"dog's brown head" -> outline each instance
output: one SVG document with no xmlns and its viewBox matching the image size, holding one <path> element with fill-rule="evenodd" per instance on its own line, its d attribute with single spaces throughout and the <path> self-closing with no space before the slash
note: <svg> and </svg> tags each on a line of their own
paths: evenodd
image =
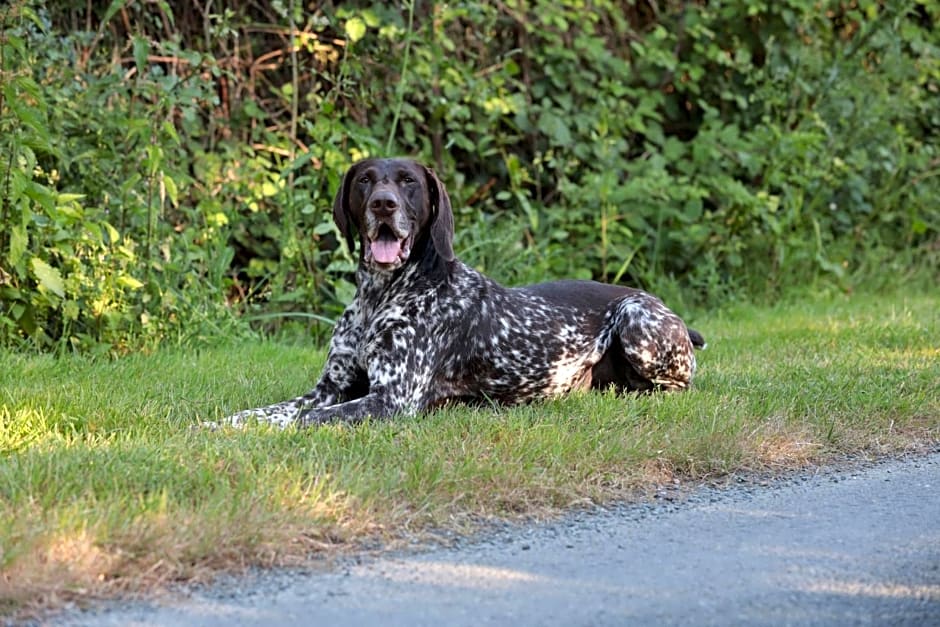
<svg viewBox="0 0 940 627">
<path fill-rule="evenodd" d="M 430 245 L 439 257 L 447 261 L 454 260 L 452 245 L 454 223 L 450 201 L 445 189 L 432 170 L 412 160 L 404 159 L 368 159 L 356 163 L 347 171 L 334 201 L 333 212 L 335 222 L 347 240 L 350 250 L 354 250 L 357 233 L 360 241 L 360 260 L 368 270 L 389 271 L 399 268 Z"/>
</svg>

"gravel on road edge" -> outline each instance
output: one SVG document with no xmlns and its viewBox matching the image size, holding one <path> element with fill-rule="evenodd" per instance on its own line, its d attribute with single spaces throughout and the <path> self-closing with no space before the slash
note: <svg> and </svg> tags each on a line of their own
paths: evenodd
<svg viewBox="0 0 940 627">
<path fill-rule="evenodd" d="M 574 511 L 549 524 L 496 524 L 474 538 L 451 537 L 447 546 L 429 550 L 351 556 L 322 569 L 268 571 L 223 578 L 208 588 L 184 588 L 156 602 L 111 603 L 58 615 L 53 622 L 70 625 L 151 625 L 314 624 L 322 621 L 340 625 L 507 624 L 793 624 L 940 624 L 940 448 L 886 460 L 846 459 L 833 466 L 809 469 L 776 478 L 746 475 L 687 490 L 665 487 L 651 501 L 616 504 Z"/>
</svg>

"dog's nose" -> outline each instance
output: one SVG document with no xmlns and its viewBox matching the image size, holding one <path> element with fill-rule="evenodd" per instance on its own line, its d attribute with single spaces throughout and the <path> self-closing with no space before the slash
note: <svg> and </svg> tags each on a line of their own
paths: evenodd
<svg viewBox="0 0 940 627">
<path fill-rule="evenodd" d="M 370 197 L 368 205 L 370 210 L 376 215 L 383 215 L 387 216 L 392 214 L 399 206 L 399 202 L 397 196 L 389 191 L 382 190 L 375 193 Z"/>
</svg>

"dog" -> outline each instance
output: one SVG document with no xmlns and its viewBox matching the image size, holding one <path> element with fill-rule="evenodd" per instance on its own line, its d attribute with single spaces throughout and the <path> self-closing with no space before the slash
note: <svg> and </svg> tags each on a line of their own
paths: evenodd
<svg viewBox="0 0 940 627">
<path fill-rule="evenodd" d="M 562 280 L 515 288 L 506 288 L 456 259 L 453 249 L 454 221 L 450 198 L 433 170 L 409 159 L 367 159 L 350 166 L 334 199 L 333 219 L 352 252 L 358 248 L 357 295 L 337 321 L 321 377 L 315 387 L 303 396 L 234 414 L 224 422 L 237 426 L 252 419 L 285 427 L 291 425 L 302 427 L 334 422 L 346 423 L 413 415 L 453 402 L 515 404 L 553 397 L 578 390 L 615 388 L 620 391 L 684 390 L 690 386 L 696 367 L 694 349 L 706 346 L 703 338 L 653 295 L 637 289 L 581 280 Z"/>
</svg>

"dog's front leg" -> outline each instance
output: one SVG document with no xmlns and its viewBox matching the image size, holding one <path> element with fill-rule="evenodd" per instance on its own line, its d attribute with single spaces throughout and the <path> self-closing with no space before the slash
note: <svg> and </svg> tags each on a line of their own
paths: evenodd
<svg viewBox="0 0 940 627">
<path fill-rule="evenodd" d="M 379 389 L 371 392 L 365 396 L 354 400 L 328 407 L 307 409 L 302 411 L 294 422 L 299 427 L 307 427 L 330 423 L 338 423 L 357 424 L 367 418 L 386 419 L 398 415 L 406 416 L 416 414 L 418 408 L 412 403 L 383 389 Z"/>
<path fill-rule="evenodd" d="M 311 391 L 295 400 L 300 401 L 301 409 L 309 409 L 325 407 L 357 398 L 366 394 L 368 390 L 368 378 L 357 357 L 362 349 L 362 328 L 358 321 L 358 302 L 354 301 L 337 322 L 330 344 L 327 359 L 318 382 Z"/>
<path fill-rule="evenodd" d="M 391 324 L 376 332 L 374 338 L 365 348 L 368 382 L 368 393 L 360 397 L 325 407 L 305 408 L 296 421 L 297 426 L 305 427 L 332 422 L 357 423 L 368 417 L 383 419 L 399 415 L 413 415 L 426 407 L 431 383 L 435 355 L 433 343 L 428 333 L 418 332 L 412 324 L 400 322 Z"/>
<path fill-rule="evenodd" d="M 241 411 L 223 419 L 222 424 L 239 427 L 252 420 L 272 424 L 282 428 L 295 423 L 302 412 L 306 410 L 335 405 L 364 395 L 368 390 L 368 380 L 365 372 L 356 360 L 361 338 L 361 327 L 356 322 L 358 311 L 356 300 L 347 309 L 337 322 L 331 341 L 327 359 L 319 381 L 311 391 L 306 394 L 273 404 Z"/>
</svg>

